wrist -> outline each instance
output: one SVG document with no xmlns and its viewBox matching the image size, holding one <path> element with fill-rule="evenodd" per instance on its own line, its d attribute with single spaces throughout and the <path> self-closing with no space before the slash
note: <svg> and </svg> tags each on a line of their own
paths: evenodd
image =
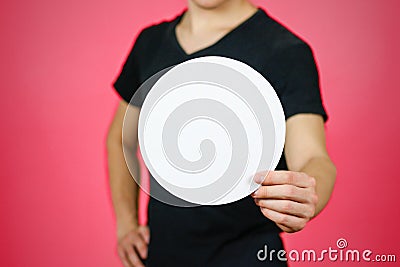
<svg viewBox="0 0 400 267">
<path fill-rule="evenodd" d="M 116 227 L 118 240 L 125 236 L 128 233 L 138 228 L 138 223 L 137 219 L 133 218 L 129 218 L 131 219 L 117 219 L 117 222 Z"/>
</svg>

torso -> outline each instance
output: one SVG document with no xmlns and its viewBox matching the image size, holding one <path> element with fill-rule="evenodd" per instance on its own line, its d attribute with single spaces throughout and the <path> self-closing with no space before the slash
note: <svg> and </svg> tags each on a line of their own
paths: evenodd
<svg viewBox="0 0 400 267">
<path fill-rule="evenodd" d="M 256 255 L 257 251 L 267 244 L 269 249 L 282 249 L 282 244 L 279 237 L 279 229 L 274 223 L 263 216 L 251 197 L 229 204 L 220 206 L 206 206 L 190 208 L 179 208 L 168 205 L 151 198 L 148 214 L 151 237 L 147 266 L 265 266 L 265 262 L 258 261 Z M 140 51 L 138 61 L 144 63 L 139 66 L 139 77 L 141 83 L 160 70 L 175 65 L 192 58 L 211 55 L 224 56 L 239 60 L 251 66 L 263 75 L 274 87 L 279 97 L 284 93 L 284 85 L 286 70 L 285 65 L 275 56 L 287 47 L 305 44 L 299 39 L 271 18 L 262 10 L 258 10 L 255 14 L 235 28 L 228 31 L 211 35 L 198 46 L 193 46 L 186 41 L 184 36 L 175 35 L 175 30 L 182 16 L 171 21 L 157 25 L 145 30 L 144 37 L 146 43 L 139 47 Z M 276 169 L 288 169 L 283 155 Z M 283 262 L 272 266 L 286 266 Z"/>
</svg>

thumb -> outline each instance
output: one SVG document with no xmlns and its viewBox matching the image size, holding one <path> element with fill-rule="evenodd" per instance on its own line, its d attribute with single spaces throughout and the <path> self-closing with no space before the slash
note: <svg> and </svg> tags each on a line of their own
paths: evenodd
<svg viewBox="0 0 400 267">
<path fill-rule="evenodd" d="M 147 244 L 149 244 L 150 238 L 150 232 L 148 227 L 146 226 L 142 226 L 144 227 L 140 227 L 139 231 L 138 231 L 140 235 L 144 240 Z"/>
</svg>

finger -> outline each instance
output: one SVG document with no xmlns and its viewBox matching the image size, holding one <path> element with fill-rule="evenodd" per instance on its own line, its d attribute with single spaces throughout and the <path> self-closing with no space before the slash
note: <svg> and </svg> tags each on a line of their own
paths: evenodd
<svg viewBox="0 0 400 267">
<path fill-rule="evenodd" d="M 288 200 L 263 199 L 256 199 L 256 204 L 261 207 L 281 213 L 302 218 L 309 219 L 314 215 L 315 210 L 313 205 L 309 205 Z"/>
<path fill-rule="evenodd" d="M 307 222 L 308 221 L 303 218 L 301 218 L 294 216 L 282 213 L 276 211 L 261 207 L 260 209 L 264 216 L 271 220 L 280 225 L 282 225 L 292 230 L 293 231 L 297 231 L 303 229 Z"/>
<path fill-rule="evenodd" d="M 131 244 L 130 244 L 126 246 L 125 247 L 126 253 L 130 263 L 133 267 L 144 267 L 140 258 L 139 257 Z"/>
<path fill-rule="evenodd" d="M 129 263 L 127 258 L 126 255 L 125 251 L 122 246 L 119 246 L 117 250 L 119 257 L 121 261 L 124 266 L 125 267 L 131 267 L 131 264 Z"/>
<path fill-rule="evenodd" d="M 277 224 L 279 228 L 281 228 L 284 232 L 288 233 L 292 233 L 296 231 L 292 229 L 281 224 Z"/>
<path fill-rule="evenodd" d="M 270 171 L 268 172 L 261 172 L 255 175 L 254 180 L 259 183 L 263 185 L 272 185 L 289 184 L 304 188 L 309 187 L 315 186 L 315 179 L 304 173 L 299 172 L 285 171 Z"/>
<path fill-rule="evenodd" d="M 134 247 L 139 254 L 142 259 L 146 259 L 147 258 L 147 254 L 148 246 L 144 239 L 139 235 L 137 235 L 133 244 Z"/>
<path fill-rule="evenodd" d="M 139 231 L 138 231 L 140 235 L 146 243 L 147 244 L 149 244 L 150 238 L 150 231 L 148 227 L 143 227 L 139 228 Z"/>
<path fill-rule="evenodd" d="M 251 195 L 255 198 L 281 199 L 292 200 L 297 202 L 306 203 L 312 203 L 313 199 L 314 192 L 308 188 L 303 188 L 292 185 L 273 185 L 269 186 L 262 186 Z"/>
</svg>

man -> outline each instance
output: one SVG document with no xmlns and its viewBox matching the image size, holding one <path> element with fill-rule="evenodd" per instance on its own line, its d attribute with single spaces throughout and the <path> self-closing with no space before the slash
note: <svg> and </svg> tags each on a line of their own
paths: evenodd
<svg viewBox="0 0 400 267">
<path fill-rule="evenodd" d="M 274 259 L 268 262 L 262 262 L 257 259 L 257 251 L 267 245 L 269 249 L 279 250 L 283 248 L 279 233 L 283 231 L 290 233 L 303 229 L 308 221 L 317 215 L 327 203 L 333 189 L 336 174 L 336 170 L 327 153 L 325 143 L 324 122 L 327 118 L 321 99 L 317 71 L 311 50 L 307 44 L 271 18 L 263 11 L 246 0 L 188 0 L 188 10 L 173 20 L 146 28 L 139 35 L 114 86 L 122 98 L 109 131 L 107 141 L 110 183 L 118 230 L 118 252 L 124 266 L 228 266 L 286 266 L 285 262 Z M 286 137 L 284 153 L 276 170 L 256 179 L 262 186 L 249 197 L 227 205 L 184 208 L 170 206 L 151 197 L 148 210 L 149 226 L 139 226 L 137 222 L 137 196 L 138 188 L 126 165 L 122 149 L 122 125 L 125 111 L 132 96 L 139 86 L 152 75 L 165 68 L 193 58 L 208 55 L 224 56 L 242 61 L 260 72 L 274 87 L 282 103 L 286 118 Z M 125 145 L 133 155 L 137 148 L 137 141 Z M 132 106 L 134 117 L 138 120 L 140 108 Z M 134 167 L 132 176 L 139 177 L 138 167 Z"/>
</svg>

